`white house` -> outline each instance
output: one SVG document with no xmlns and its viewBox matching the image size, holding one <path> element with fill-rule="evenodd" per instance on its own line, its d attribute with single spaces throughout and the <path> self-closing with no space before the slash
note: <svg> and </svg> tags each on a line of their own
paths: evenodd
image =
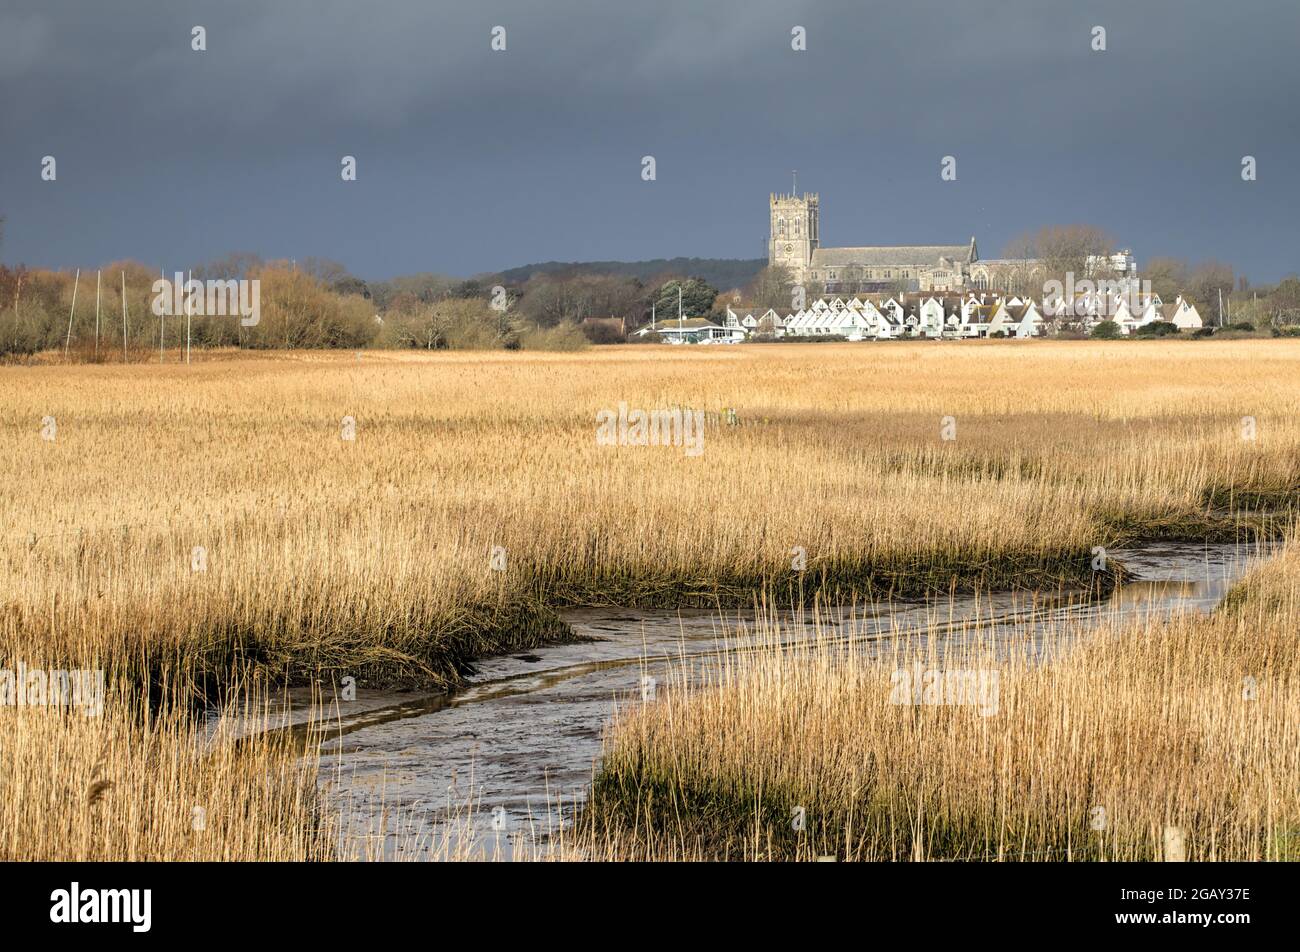
<svg viewBox="0 0 1300 952">
<path fill-rule="evenodd" d="M 986 336 L 991 337 L 995 335 L 1004 336 L 1010 336 L 1014 321 L 1009 308 L 1005 301 L 997 300 L 995 305 L 986 330 Z"/>
<path fill-rule="evenodd" d="M 1139 318 L 1135 316 L 1129 305 L 1127 297 L 1120 296 L 1108 319 L 1114 321 L 1118 326 L 1121 333 L 1126 335 L 1131 333 L 1138 325 Z M 1094 325 L 1088 329 L 1096 329 Z"/>
<path fill-rule="evenodd" d="M 1203 327 L 1203 322 L 1196 308 L 1179 295 L 1173 304 L 1165 306 L 1164 310 L 1165 320 L 1171 322 L 1181 330 L 1196 329 Z"/>
<path fill-rule="evenodd" d="M 934 296 L 930 296 L 921 303 L 918 309 L 917 335 L 929 338 L 938 338 L 942 336 L 946 325 L 946 310 L 944 302 Z"/>
<path fill-rule="evenodd" d="M 733 330 L 740 330 L 744 336 L 761 335 L 779 337 L 784 335 L 786 319 L 773 309 L 746 308 L 737 306 L 728 306 L 724 320 L 724 327 Z"/>
<path fill-rule="evenodd" d="M 1140 305 L 1140 309 L 1129 329 L 1129 333 L 1135 332 L 1138 328 L 1161 320 L 1160 306 L 1156 297 L 1152 296 Z"/>
<path fill-rule="evenodd" d="M 1017 319 L 1013 336 L 1024 339 L 1041 335 L 1043 319 L 1038 307 L 1032 300 L 1028 300 L 1020 305 L 1013 305 L 1011 309 L 1013 316 Z"/>
<path fill-rule="evenodd" d="M 829 303 L 818 301 L 811 307 L 791 315 L 786 322 L 786 334 L 790 336 L 829 336 L 842 337 L 848 340 L 862 340 L 869 336 L 874 336 L 879 318 L 879 314 L 874 307 L 868 308 L 857 301 L 846 304 L 838 299 Z"/>
<path fill-rule="evenodd" d="M 1204 324 L 1194 305 L 1179 296 L 1173 305 L 1164 305 L 1158 295 L 1139 297 L 1105 291 L 1090 291 L 1067 301 L 1059 295 L 1036 301 L 1030 297 L 969 294 L 966 298 L 935 293 L 910 298 L 905 295 L 879 302 L 858 296 L 819 298 L 797 312 L 782 314 L 774 309 L 747 308 L 738 304 L 728 307 L 720 325 L 700 317 L 679 324 L 670 318 L 652 328 L 669 342 L 730 342 L 754 336 L 829 337 L 853 341 L 907 337 L 933 339 L 975 339 L 996 336 L 1027 338 L 1054 332 L 1058 321 L 1092 330 L 1103 320 L 1113 320 L 1125 335 L 1155 321 L 1168 321 L 1183 330 L 1200 328 Z M 650 328 L 636 332 L 645 335 Z"/>
</svg>

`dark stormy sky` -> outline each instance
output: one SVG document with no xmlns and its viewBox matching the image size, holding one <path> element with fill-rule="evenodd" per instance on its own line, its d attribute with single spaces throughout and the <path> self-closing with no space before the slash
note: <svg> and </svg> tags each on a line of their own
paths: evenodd
<svg viewBox="0 0 1300 952">
<path fill-rule="evenodd" d="M 886 4 L 847 0 L 482 0 L 454 3 L 437 0 L 80 0 L 5 0 L 0 10 L 0 212 L 8 218 L 0 259 L 46 266 L 90 266 L 129 256 L 171 270 L 244 249 L 272 257 L 331 256 L 368 279 L 426 270 L 466 275 L 540 260 L 763 256 L 769 191 L 788 190 L 794 167 L 801 187 L 821 193 L 824 244 L 957 243 L 976 235 L 983 257 L 996 257 L 1010 238 L 1043 224 L 1083 221 L 1105 227 L 1142 260 L 1163 254 L 1226 260 L 1257 282 L 1299 270 L 1300 148 L 1300 4 L 1293 0 L 911 0 Z M 340 158 L 357 156 L 358 182 L 340 181 Z M 57 157 L 58 182 L 40 181 L 41 158 Z M 1242 155 L 1257 157 L 1258 182 L 1241 181 Z M 193 25 L 207 27 L 207 53 L 190 51 Z M 957 182 L 940 181 L 941 156 L 957 158 Z M 656 157 L 658 181 L 641 181 L 641 156 Z M 1093 25 L 1107 27 L 1107 51 L 1089 49 Z M 790 30 L 806 27 L 808 52 L 791 51 Z M 488 48 L 495 24 L 508 30 L 504 54 Z"/>
</svg>

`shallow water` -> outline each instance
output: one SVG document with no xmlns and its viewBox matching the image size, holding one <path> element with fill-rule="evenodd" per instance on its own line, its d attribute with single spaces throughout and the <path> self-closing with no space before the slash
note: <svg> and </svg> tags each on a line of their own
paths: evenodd
<svg viewBox="0 0 1300 952">
<path fill-rule="evenodd" d="M 743 651 L 743 631 L 755 621 L 753 611 L 585 609 L 565 614 L 576 633 L 594 640 L 484 660 L 467 687 L 451 695 L 357 691 L 356 700 L 331 702 L 322 766 L 330 797 L 343 811 L 348 852 L 377 858 L 508 857 L 520 837 L 539 838 L 565 824 L 585 797 L 600 753 L 602 730 L 619 703 L 642 703 L 670 681 L 670 669 L 713 665 L 722 651 Z M 937 656 L 976 637 L 999 653 L 1014 650 L 1040 656 L 1103 621 L 1160 618 L 1185 611 L 1204 612 L 1213 608 L 1260 551 L 1232 544 L 1158 544 L 1108 553 L 1131 578 L 1105 598 L 1088 601 L 1078 592 L 1048 597 L 1027 593 L 956 597 L 939 601 L 895 601 L 885 606 L 818 610 L 820 637 L 839 640 L 847 650 L 876 651 L 900 638 L 932 648 Z M 782 642 L 795 642 L 812 636 L 814 613 L 778 613 Z M 291 722 L 311 717 L 310 694 L 295 691 Z"/>
</svg>

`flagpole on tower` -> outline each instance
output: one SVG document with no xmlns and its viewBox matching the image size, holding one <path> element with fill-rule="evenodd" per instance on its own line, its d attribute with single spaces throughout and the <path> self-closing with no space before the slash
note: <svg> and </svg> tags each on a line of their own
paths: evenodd
<svg viewBox="0 0 1300 952">
<path fill-rule="evenodd" d="M 797 186 L 797 170 L 792 170 L 793 184 L 793 195 L 796 196 L 798 195 Z"/>
</svg>

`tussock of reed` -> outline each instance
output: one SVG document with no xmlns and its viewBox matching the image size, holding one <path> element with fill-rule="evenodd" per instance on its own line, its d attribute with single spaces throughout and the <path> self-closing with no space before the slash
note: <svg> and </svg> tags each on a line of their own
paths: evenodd
<svg viewBox="0 0 1300 952">
<path fill-rule="evenodd" d="M 914 641 L 899 640 L 877 654 L 846 650 L 829 635 L 793 649 L 780 647 L 773 626 L 755 633 L 766 649 L 731 658 L 703 691 L 667 690 L 658 702 L 629 710 L 611 730 L 588 821 L 594 831 L 610 831 L 642 853 L 691 849 L 719 859 L 814 858 L 824 855 L 861 860 L 1155 860 L 1163 857 L 1165 828 L 1181 829 L 1188 860 L 1300 859 L 1300 656 L 1294 625 L 1300 606 L 1300 548 L 1293 544 L 1247 580 L 1231 602 L 1213 615 L 1110 625 L 1075 639 L 1060 631 L 1063 647 L 1044 664 L 1030 664 L 1022 652 L 998 658 L 978 637 L 939 656 L 940 638 L 918 653 Z M 984 715 L 981 705 L 891 704 L 894 671 L 920 670 L 993 672 L 998 686 L 995 712 Z M 793 830 L 792 810 L 805 808 L 804 831 Z"/>
<path fill-rule="evenodd" d="M 0 708 L 0 745 L 5 765 L 0 772 L 0 860 L 85 861 L 178 861 L 327 860 L 336 856 L 336 821 L 325 809 L 316 785 L 316 756 L 274 735 L 247 738 L 238 744 L 232 731 L 208 732 L 175 703 L 162 713 L 142 710 L 135 688 L 124 684 L 108 691 L 102 716 L 89 716 L 81 708 L 40 706 Z M 233 716 L 225 722 L 251 733 L 265 726 L 265 718 Z"/>
</svg>

